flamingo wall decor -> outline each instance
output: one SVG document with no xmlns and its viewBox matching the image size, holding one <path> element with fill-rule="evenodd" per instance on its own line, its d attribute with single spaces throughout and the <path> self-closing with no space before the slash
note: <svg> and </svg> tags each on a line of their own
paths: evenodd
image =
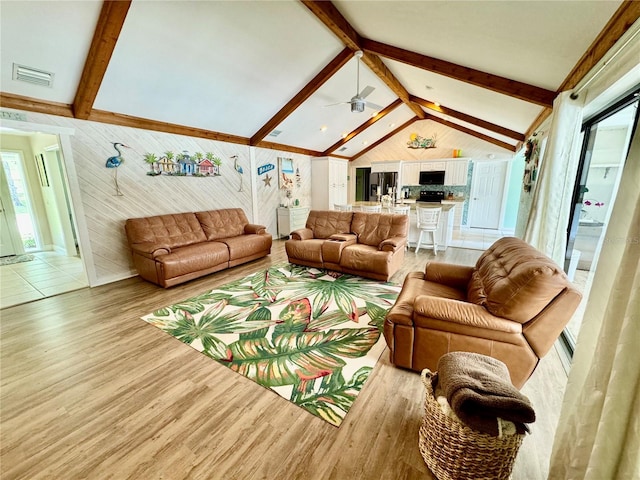
<svg viewBox="0 0 640 480">
<path fill-rule="evenodd" d="M 117 152 L 119 154 L 108 158 L 105 165 L 108 168 L 114 168 L 114 182 L 117 196 L 123 196 L 118 184 L 117 172 L 117 168 L 123 163 L 124 159 L 122 156 L 122 153 L 119 147 L 130 148 L 126 145 L 118 142 L 112 142 L 113 147 Z"/>
</svg>

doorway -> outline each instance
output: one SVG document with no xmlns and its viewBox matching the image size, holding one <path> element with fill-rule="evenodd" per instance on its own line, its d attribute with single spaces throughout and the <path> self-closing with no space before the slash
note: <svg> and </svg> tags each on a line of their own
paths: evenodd
<svg viewBox="0 0 640 480">
<path fill-rule="evenodd" d="M 356 168 L 355 183 L 355 201 L 369 201 L 369 192 L 370 178 L 371 168 Z"/>
<path fill-rule="evenodd" d="M 66 168 L 57 135 L 12 129 L 0 132 L 2 169 L 0 168 L 0 184 L 2 192 L 2 254 L 0 260 L 0 275 L 2 283 L 0 294 L 0 308 L 7 307 L 44 298 L 88 286 L 88 279 L 84 263 L 80 255 L 79 242 L 68 184 Z M 6 245 L 17 246 L 8 252 Z"/>
<path fill-rule="evenodd" d="M 27 179 L 23 156 L 21 152 L 1 151 L 0 156 L 2 167 L 2 173 L 0 177 L 0 187 L 2 191 L 2 221 L 3 233 L 2 252 L 0 256 L 14 255 L 38 249 L 40 247 L 32 209 L 32 198 Z"/>
<path fill-rule="evenodd" d="M 486 162 L 475 162 L 473 171 L 469 207 L 469 215 L 468 224 L 469 228 L 476 228 L 498 230 L 500 226 L 503 208 L 503 200 L 505 192 L 505 181 L 508 168 L 508 163 L 504 161 Z"/>
<path fill-rule="evenodd" d="M 600 113 L 583 123 L 583 142 L 576 183 L 573 196 L 573 206 L 567 229 L 568 237 L 564 268 L 570 279 L 582 290 L 583 298 L 587 298 L 596 268 L 600 251 L 605 238 L 606 230 L 616 197 L 631 140 L 638 123 L 639 98 L 640 90 L 636 90 Z M 568 324 L 563 336 L 572 354 L 582 321 L 582 314 L 576 314 Z M 579 309 L 584 309 L 584 300 Z"/>
</svg>

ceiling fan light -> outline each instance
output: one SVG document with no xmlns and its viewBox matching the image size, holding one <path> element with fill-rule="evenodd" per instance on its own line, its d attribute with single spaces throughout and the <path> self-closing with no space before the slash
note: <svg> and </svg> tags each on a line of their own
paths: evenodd
<svg viewBox="0 0 640 480">
<path fill-rule="evenodd" d="M 365 109 L 365 102 L 361 101 L 354 101 L 352 102 L 351 103 L 351 112 L 363 112 Z"/>
</svg>

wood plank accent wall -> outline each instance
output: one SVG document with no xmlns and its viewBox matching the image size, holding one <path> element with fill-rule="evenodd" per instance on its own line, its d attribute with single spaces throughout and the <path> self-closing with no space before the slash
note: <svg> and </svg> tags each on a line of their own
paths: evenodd
<svg viewBox="0 0 640 480">
<path fill-rule="evenodd" d="M 408 161 L 412 160 L 452 158 L 453 149 L 461 149 L 463 158 L 488 159 L 488 155 L 494 155 L 495 159 L 506 158 L 513 158 L 514 153 L 486 142 L 473 136 L 463 133 L 431 120 L 417 120 L 401 130 L 386 141 L 362 155 L 350 163 L 351 166 L 366 166 L 373 162 L 390 160 L 394 161 L 403 160 Z M 416 133 L 421 136 L 429 138 L 436 134 L 436 148 L 424 149 L 416 149 L 408 148 L 407 144 L 412 133 Z"/>
<path fill-rule="evenodd" d="M 70 137 L 74 164 L 77 172 L 81 199 L 92 252 L 90 261 L 95 265 L 96 285 L 107 283 L 135 275 L 124 231 L 125 219 L 154 215 L 225 208 L 243 208 L 250 221 L 265 225 L 273 236 L 277 235 L 276 209 L 281 202 L 278 189 L 277 156 L 283 156 L 294 159 L 294 164 L 300 168 L 303 183 L 296 193 L 303 205 L 310 205 L 310 157 L 268 149 L 256 148 L 257 166 L 272 162 L 277 168 L 268 173 L 272 178 L 271 187 L 266 187 L 256 171 L 251 171 L 249 146 L 165 133 L 30 112 L 25 112 L 29 122 L 75 129 L 75 134 Z M 149 168 L 142 158 L 146 152 L 154 153 L 159 157 L 168 150 L 178 153 L 212 152 L 223 161 L 220 177 L 189 177 L 147 176 Z M 116 154 L 111 142 L 120 142 L 131 147 L 123 150 L 124 163 L 117 169 L 119 187 L 124 196 L 117 196 L 114 181 L 116 170 L 104 167 L 107 158 Z M 258 211 L 252 210 L 251 174 L 256 182 Z M 240 176 L 234 169 L 232 155 L 238 155 L 238 161 L 244 172 L 240 191 Z"/>
</svg>

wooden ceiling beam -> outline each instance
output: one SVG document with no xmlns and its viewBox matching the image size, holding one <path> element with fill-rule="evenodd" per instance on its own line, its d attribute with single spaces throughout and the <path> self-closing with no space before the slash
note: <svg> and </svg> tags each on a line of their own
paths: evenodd
<svg viewBox="0 0 640 480">
<path fill-rule="evenodd" d="M 525 138 L 524 134 L 492 123 L 452 109 L 434 103 L 416 96 L 411 95 L 410 97 L 411 101 L 431 110 L 441 113 L 453 118 L 464 121 L 493 132 L 522 142 Z"/>
<path fill-rule="evenodd" d="M 496 92 L 546 107 L 551 107 L 557 92 L 506 78 L 459 65 L 379 42 L 362 37 L 361 46 L 365 51 L 435 73 Z"/>
<path fill-rule="evenodd" d="M 640 2 L 625 0 L 610 19 L 605 26 L 567 76 L 556 93 L 574 89 L 578 84 L 595 66 L 624 34 L 640 17 Z M 532 123 L 525 134 L 526 138 L 532 136 L 544 121 L 552 114 L 552 108 L 545 108 Z"/>
<path fill-rule="evenodd" d="M 362 50 L 361 46 L 362 38 L 330 1 L 299 0 L 339 38 L 347 47 L 354 51 Z M 423 110 L 409 100 L 409 93 L 401 83 L 384 64 L 381 59 L 374 54 L 370 53 L 363 55 L 362 60 L 420 119 L 424 118 L 425 114 Z"/>
<path fill-rule="evenodd" d="M 354 51 L 361 50 L 361 37 L 358 33 L 341 14 L 331 1 L 303 0 L 299 0 L 342 41 L 344 45 Z"/>
<path fill-rule="evenodd" d="M 263 126 L 250 138 L 250 145 L 256 145 L 261 141 L 280 124 L 327 81 L 343 66 L 354 56 L 350 48 L 346 47 L 328 64 L 302 89 Z"/>
<path fill-rule="evenodd" d="M 365 53 L 362 58 L 363 62 L 396 94 L 401 101 L 411 109 L 418 118 L 424 119 L 426 115 L 422 108 L 410 100 L 410 94 L 397 78 L 395 77 L 378 56 L 369 53 Z"/>
<path fill-rule="evenodd" d="M 217 132 L 199 128 L 186 126 L 164 122 L 133 116 L 93 109 L 87 120 L 110 124 L 130 127 L 181 135 L 220 141 L 237 144 L 249 145 L 249 138 Z"/>
<path fill-rule="evenodd" d="M 400 105 L 403 103 L 400 99 L 397 99 L 374 116 L 370 118 L 354 130 L 323 152 L 323 156 L 330 155 L 335 150 L 346 143 L 354 137 L 361 133 L 369 127 L 380 120 Z"/>
<path fill-rule="evenodd" d="M 285 151 L 291 153 L 296 153 L 316 157 L 323 156 L 323 153 L 318 151 L 296 147 L 277 143 L 261 141 L 258 145 L 254 145 L 259 148 L 263 148 L 273 150 L 280 150 Z"/>
<path fill-rule="evenodd" d="M 73 104 L 75 118 L 88 119 L 117 42 L 132 0 L 105 0 L 103 4 L 78 87 Z"/>
<path fill-rule="evenodd" d="M 640 18 L 640 2 L 625 0 L 620 6 L 565 79 L 559 88 L 558 93 L 575 88 L 579 82 L 604 56 L 631 26 L 634 23 Z"/>
<path fill-rule="evenodd" d="M 27 111 L 73 118 L 73 111 L 71 105 L 62 103 L 46 101 L 14 94 L 2 92 L 0 92 L 0 106 L 4 108 L 8 108 Z"/>
<path fill-rule="evenodd" d="M 350 158 L 349 161 L 354 161 L 382 143 L 389 139 L 402 130 L 412 124 L 416 121 L 420 120 L 417 115 L 397 128 L 369 146 Z"/>
<path fill-rule="evenodd" d="M 516 152 L 516 146 L 510 144 L 506 142 L 501 141 L 490 136 L 480 133 L 476 131 L 441 118 L 428 114 L 427 115 L 427 120 L 431 120 L 449 127 L 480 139 L 505 149 L 512 152 Z"/>
</svg>

